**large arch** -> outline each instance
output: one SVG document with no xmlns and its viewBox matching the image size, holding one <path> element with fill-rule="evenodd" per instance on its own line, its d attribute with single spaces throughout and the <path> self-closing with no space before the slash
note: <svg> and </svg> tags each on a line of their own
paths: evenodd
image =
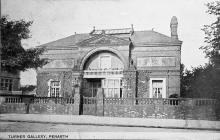
<svg viewBox="0 0 220 140">
<path fill-rule="evenodd" d="M 113 53 L 119 57 L 123 64 L 125 69 L 128 69 L 128 64 L 126 60 L 122 54 L 117 50 L 113 48 L 109 47 L 101 47 L 93 49 L 90 51 L 82 58 L 80 66 L 80 70 L 83 70 L 85 64 L 88 58 L 94 54 L 101 51 L 108 51 Z"/>
</svg>

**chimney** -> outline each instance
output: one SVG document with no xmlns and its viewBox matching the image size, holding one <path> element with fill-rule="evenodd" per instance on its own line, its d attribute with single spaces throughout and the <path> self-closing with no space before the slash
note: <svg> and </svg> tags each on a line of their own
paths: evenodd
<svg viewBox="0 0 220 140">
<path fill-rule="evenodd" d="M 177 17 L 175 16 L 173 16 L 170 23 L 171 37 L 171 38 L 176 39 L 178 40 L 178 36 L 177 31 L 178 24 Z"/>
</svg>

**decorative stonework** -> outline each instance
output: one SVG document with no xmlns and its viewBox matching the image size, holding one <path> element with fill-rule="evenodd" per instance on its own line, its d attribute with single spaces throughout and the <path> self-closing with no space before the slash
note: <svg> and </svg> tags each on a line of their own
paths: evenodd
<svg viewBox="0 0 220 140">
<path fill-rule="evenodd" d="M 114 53 L 123 63 L 124 67 L 124 69 L 128 69 L 128 60 L 126 60 L 124 56 L 121 52 L 114 48 L 110 47 L 98 47 L 94 49 L 93 49 L 86 53 L 84 57 L 82 57 L 82 58 L 79 64 L 80 64 L 80 70 L 83 70 L 84 66 L 86 62 L 90 57 L 91 56 L 96 53 L 99 52 L 105 51 Z"/>
<path fill-rule="evenodd" d="M 173 68 L 176 64 L 176 62 L 175 57 L 162 57 L 156 56 L 158 57 L 138 57 L 137 60 L 137 67 L 145 67 L 160 66 L 173 66 Z"/>
<path fill-rule="evenodd" d="M 109 45 L 129 45 L 130 43 L 130 41 L 124 40 L 124 39 L 113 36 L 102 34 L 101 35 L 97 35 L 93 37 L 78 43 L 77 45 L 82 46 L 87 46 L 100 45 L 104 45 L 102 44 Z"/>
</svg>

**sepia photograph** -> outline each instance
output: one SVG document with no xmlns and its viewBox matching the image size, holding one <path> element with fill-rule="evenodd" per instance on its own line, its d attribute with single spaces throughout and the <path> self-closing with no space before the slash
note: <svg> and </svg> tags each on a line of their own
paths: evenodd
<svg viewBox="0 0 220 140">
<path fill-rule="evenodd" d="M 220 0 L 0 0 L 0 13 L 1 17 L 0 34 L 0 139 L 87 139 L 135 139 L 158 140 L 220 140 Z"/>
</svg>

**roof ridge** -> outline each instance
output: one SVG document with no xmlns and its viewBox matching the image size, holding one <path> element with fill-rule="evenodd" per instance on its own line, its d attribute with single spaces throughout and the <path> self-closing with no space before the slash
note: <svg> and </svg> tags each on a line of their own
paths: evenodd
<svg viewBox="0 0 220 140">
<path fill-rule="evenodd" d="M 150 32 L 154 32 L 158 34 L 163 35 L 163 36 L 171 38 L 172 37 L 167 35 L 154 30 L 142 30 L 140 31 L 133 31 L 136 32 L 146 32 L 146 31 Z"/>
<path fill-rule="evenodd" d="M 114 28 L 112 29 L 95 29 L 95 31 L 110 30 L 120 30 L 129 29 L 133 29 L 131 28 Z"/>
</svg>

